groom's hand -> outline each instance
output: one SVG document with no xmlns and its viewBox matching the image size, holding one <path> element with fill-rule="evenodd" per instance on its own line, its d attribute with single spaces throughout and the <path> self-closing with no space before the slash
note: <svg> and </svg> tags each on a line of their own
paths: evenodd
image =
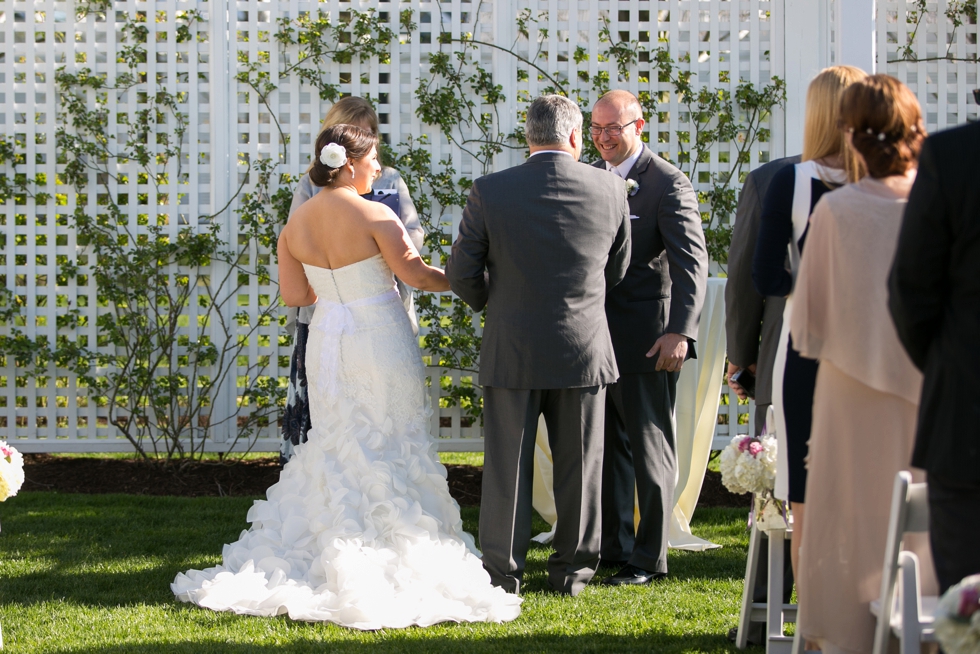
<svg viewBox="0 0 980 654">
<path fill-rule="evenodd" d="M 651 350 L 646 354 L 648 358 L 659 355 L 656 366 L 657 371 L 679 372 L 684 364 L 688 350 L 688 340 L 684 335 L 668 333 L 660 337 L 655 343 Z"/>
</svg>

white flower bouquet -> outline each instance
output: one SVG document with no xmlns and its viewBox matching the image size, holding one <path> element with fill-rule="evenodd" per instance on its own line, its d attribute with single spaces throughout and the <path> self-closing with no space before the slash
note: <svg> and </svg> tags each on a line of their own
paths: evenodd
<svg viewBox="0 0 980 654">
<path fill-rule="evenodd" d="M 946 654 L 980 654 L 980 575 L 971 575 L 949 589 L 941 598 L 936 609 L 934 626 L 936 636 Z"/>
<path fill-rule="evenodd" d="M 4 441 L 0 440 L 0 501 L 4 501 L 10 497 L 15 496 L 20 489 L 24 481 L 23 460 L 22 454 Z"/>
<path fill-rule="evenodd" d="M 735 437 L 722 452 L 720 458 L 720 469 L 723 483 L 729 491 L 739 494 L 754 493 L 755 524 L 760 530 L 783 529 L 787 526 L 783 502 L 774 497 L 773 490 L 775 485 L 777 444 L 776 438 L 764 433 L 759 438 L 748 436 Z"/>
</svg>

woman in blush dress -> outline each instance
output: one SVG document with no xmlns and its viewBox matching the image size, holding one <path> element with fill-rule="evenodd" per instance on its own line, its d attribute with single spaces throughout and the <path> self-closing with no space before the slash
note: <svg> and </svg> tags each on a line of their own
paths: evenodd
<svg viewBox="0 0 980 654">
<path fill-rule="evenodd" d="M 290 307 L 287 312 L 286 329 L 293 337 L 293 346 L 291 355 L 286 409 L 282 421 L 281 461 L 285 463 L 291 457 L 295 446 L 306 441 L 311 424 L 309 405 L 307 375 L 305 365 L 306 345 L 309 334 L 309 325 L 315 306 L 303 307 Z M 424 233 L 406 184 L 395 168 L 383 166 L 380 174 L 364 198 L 382 202 L 392 208 L 405 227 L 413 244 L 419 251 L 423 247 Z M 320 129 L 321 133 L 333 125 L 348 124 L 371 130 L 375 135 L 379 136 L 379 124 L 376 112 L 368 101 L 356 96 L 348 96 L 336 102 L 328 112 Z M 298 208 L 315 195 L 319 189 L 312 181 L 308 170 L 299 181 L 295 189 L 288 217 L 293 216 Z M 398 290 L 414 330 L 418 331 L 412 290 L 398 279 Z"/>
<path fill-rule="evenodd" d="M 435 439 L 428 433 L 428 414 L 421 354 L 396 286 L 393 273 L 416 288 L 437 292 L 450 289 L 443 271 L 425 264 L 400 220 L 387 205 L 362 199 L 380 170 L 374 133 L 349 124 L 327 128 L 317 139 L 317 159 L 309 177 L 321 190 L 300 208 L 282 231 L 278 245 L 280 292 L 287 306 L 315 306 L 306 351 L 312 424 L 308 442 L 299 444 L 276 484 L 247 513 L 251 528 L 223 550 L 221 566 L 178 574 L 171 587 L 178 599 L 216 610 L 263 616 L 287 613 L 292 619 L 330 622 L 358 629 L 396 628 L 445 622 L 509 621 L 519 616 L 521 599 L 491 585 L 471 536 L 463 531 L 458 504 L 449 495 L 445 468 L 438 461 Z"/>
<path fill-rule="evenodd" d="M 903 348 L 888 309 L 888 278 L 924 132 L 918 101 L 909 89 L 891 76 L 875 75 L 853 84 L 843 93 L 840 114 L 847 138 L 866 166 L 868 177 L 825 195 L 815 207 L 795 289 L 791 329 L 794 344 L 802 356 L 820 361 L 814 397 L 807 480 L 807 523 L 800 554 L 798 628 L 808 641 L 816 641 L 825 653 L 872 651 L 875 623 L 868 604 L 878 597 L 894 479 L 898 471 L 909 468 L 922 378 Z M 924 534 L 907 535 L 904 546 L 918 554 L 924 594 L 935 594 L 936 586 L 928 541 Z M 913 476 L 924 481 L 919 470 Z"/>
<path fill-rule="evenodd" d="M 793 283 L 805 243 L 809 216 L 822 194 L 858 178 L 860 165 L 848 152 L 838 124 L 840 95 L 849 85 L 867 76 L 859 69 L 848 66 L 836 66 L 824 70 L 813 79 L 807 91 L 803 150 L 801 163 L 784 168 L 773 177 L 764 200 L 752 269 L 753 282 L 760 295 L 786 298 L 780 337 L 773 368 L 772 402 L 778 446 L 776 497 L 790 502 L 793 518 L 791 541 L 791 558 L 794 575 L 798 570 L 798 552 L 804 530 L 806 473 L 804 462 L 810 431 L 813 390 L 817 372 L 817 363 L 800 358 L 790 345 L 789 321 L 793 308 Z"/>
</svg>

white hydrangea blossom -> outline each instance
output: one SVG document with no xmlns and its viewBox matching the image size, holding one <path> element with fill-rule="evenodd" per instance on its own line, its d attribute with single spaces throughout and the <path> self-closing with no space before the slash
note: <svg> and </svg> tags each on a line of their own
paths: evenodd
<svg viewBox="0 0 980 654">
<path fill-rule="evenodd" d="M 735 471 L 737 462 L 741 455 L 739 447 L 740 441 L 747 437 L 735 437 L 723 450 L 720 457 L 719 467 L 721 472 L 723 485 L 732 493 L 741 494 L 751 492 L 739 483 L 739 479 Z"/>
<path fill-rule="evenodd" d="M 722 452 L 720 459 L 720 468 L 723 484 L 733 493 L 762 493 L 773 490 L 775 482 L 777 443 L 773 436 L 763 436 L 760 440 L 749 436 L 735 437 Z"/>
<path fill-rule="evenodd" d="M 980 596 L 980 575 L 971 575 L 949 589 L 941 598 L 936 609 L 934 626 L 936 636 L 946 654 L 975 654 L 980 651 L 980 606 L 977 601 Z"/>
<path fill-rule="evenodd" d="M 24 482 L 23 457 L 21 453 L 4 441 L 0 441 L 0 501 L 3 501 L 17 494 Z"/>
</svg>

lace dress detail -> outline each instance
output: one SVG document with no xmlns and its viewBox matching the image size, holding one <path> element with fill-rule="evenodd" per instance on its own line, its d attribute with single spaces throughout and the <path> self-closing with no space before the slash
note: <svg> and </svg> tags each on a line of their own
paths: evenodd
<svg viewBox="0 0 980 654">
<path fill-rule="evenodd" d="M 304 266 L 319 299 L 310 327 L 306 357 L 312 425 L 308 442 L 300 444 L 264 500 L 257 501 L 246 515 L 252 529 L 243 532 L 237 542 L 224 546 L 222 566 L 178 574 L 171 587 L 178 599 L 212 609 L 267 616 L 288 613 L 292 619 L 332 622 L 359 629 L 429 625 L 445 621 L 508 621 L 518 616 L 521 599 L 491 585 L 471 536 L 463 531 L 458 505 L 449 495 L 445 468 L 438 462 L 435 441 L 427 430 L 427 409 L 420 353 L 390 271 L 381 255 L 335 270 Z"/>
</svg>

